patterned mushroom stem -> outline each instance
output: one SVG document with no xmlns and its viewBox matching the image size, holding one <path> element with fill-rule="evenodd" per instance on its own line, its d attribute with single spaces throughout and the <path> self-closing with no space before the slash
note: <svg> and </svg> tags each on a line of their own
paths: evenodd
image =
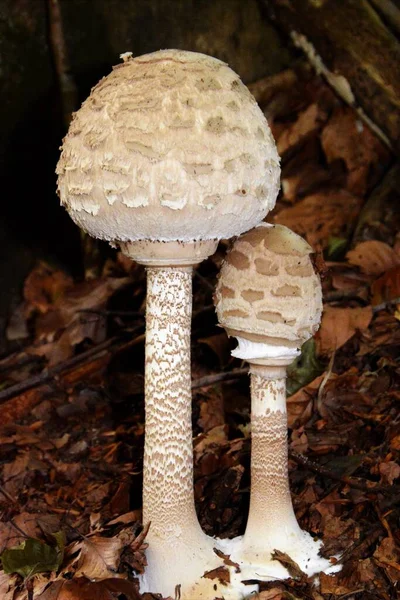
<svg viewBox="0 0 400 600">
<path fill-rule="evenodd" d="M 147 268 L 146 345 L 145 372 L 145 408 L 146 412 L 143 487 L 143 524 L 152 523 L 146 540 L 149 546 L 146 552 L 148 565 L 141 579 L 141 592 L 156 592 L 166 596 L 174 595 L 176 585 L 181 585 L 182 599 L 211 598 L 199 591 L 191 592 L 206 570 L 217 567 L 219 562 L 213 550 L 213 540 L 204 534 L 198 522 L 195 510 L 193 486 L 193 457 L 192 444 L 190 339 L 192 304 L 192 267 L 179 267 L 157 268 Z"/>
<path fill-rule="evenodd" d="M 296 519 L 291 498 L 288 476 L 288 453 L 287 430 L 286 395 L 285 382 L 287 364 L 283 365 L 281 360 L 280 366 L 267 366 L 251 363 L 251 380 L 252 412 L 251 497 L 248 521 L 242 544 L 238 551 L 237 557 L 242 569 L 242 575 L 264 580 L 291 576 L 282 564 L 272 558 L 274 551 L 278 550 L 285 553 L 309 576 L 322 571 L 330 574 L 341 569 L 319 554 L 323 543 L 301 529 Z"/>
<path fill-rule="evenodd" d="M 294 514 L 289 486 L 288 473 L 287 417 L 286 408 L 286 367 L 265 367 L 252 364 L 250 369 L 251 377 L 251 435 L 252 439 L 251 462 L 251 496 L 249 514 L 244 541 L 245 546 L 249 544 L 255 550 L 265 551 L 265 549 L 282 549 L 283 540 L 293 533 L 302 534 Z"/>
<path fill-rule="evenodd" d="M 150 537 L 170 537 L 172 531 L 187 524 L 188 517 L 196 520 L 193 493 L 193 468 L 192 445 L 191 401 L 190 335 L 192 304 L 192 267 L 178 268 L 147 268 L 145 388 L 145 408 L 146 412 L 143 491 L 143 523 L 151 522 Z"/>
</svg>

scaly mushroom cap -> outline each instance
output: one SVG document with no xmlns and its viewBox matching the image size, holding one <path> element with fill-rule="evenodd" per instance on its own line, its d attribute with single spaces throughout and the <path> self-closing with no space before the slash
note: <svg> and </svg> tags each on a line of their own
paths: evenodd
<svg viewBox="0 0 400 600">
<path fill-rule="evenodd" d="M 177 50 L 164 50 L 135 58 L 123 54 L 124 61 L 94 87 L 89 97 L 75 115 L 63 143 L 61 157 L 57 166 L 59 195 L 74 221 L 92 236 L 105 240 L 126 242 L 139 240 L 180 241 L 219 239 L 239 234 L 257 224 L 274 205 L 279 187 L 279 159 L 274 141 L 264 116 L 253 97 L 237 75 L 223 62 L 202 54 Z"/>
<path fill-rule="evenodd" d="M 232 335 L 238 335 L 245 339 L 272 343 L 291 342 L 300 345 L 312 336 L 319 327 L 322 309 L 322 300 L 320 280 L 314 271 L 309 255 L 313 250 L 305 240 L 284 226 L 262 224 L 239 238 L 228 253 L 221 269 L 215 296 L 215 301 L 219 322 Z"/>
</svg>

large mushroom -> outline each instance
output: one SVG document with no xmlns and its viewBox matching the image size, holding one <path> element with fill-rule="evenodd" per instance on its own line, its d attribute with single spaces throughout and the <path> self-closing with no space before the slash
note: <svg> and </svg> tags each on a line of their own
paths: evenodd
<svg viewBox="0 0 400 600">
<path fill-rule="evenodd" d="M 251 385 L 251 489 L 249 515 L 244 537 L 236 547 L 233 557 L 241 564 L 244 576 L 261 580 L 288 577 L 288 571 L 272 555 L 275 549 L 288 554 L 308 575 L 333 569 L 332 564 L 320 555 L 321 541 L 317 541 L 299 527 L 292 505 L 288 479 L 287 421 L 286 408 L 286 368 L 300 352 L 301 345 L 315 333 L 319 326 L 322 308 L 321 287 L 318 275 L 314 272 L 310 257 L 312 249 L 307 242 L 287 228 L 279 225 L 273 226 L 264 223 L 238 239 L 228 253 L 221 269 L 215 297 L 218 319 L 229 335 L 237 338 L 239 344 L 231 354 L 250 363 Z"/>
<path fill-rule="evenodd" d="M 145 394 L 146 411 L 143 498 L 143 522 L 151 524 L 148 536 L 147 566 L 140 590 L 175 596 L 175 586 L 180 585 L 181 600 L 206 598 L 210 600 L 216 594 L 214 581 L 201 578 L 204 572 L 221 564 L 213 551 L 214 541 L 202 532 L 196 516 L 193 490 L 190 347 L 192 267 L 214 252 L 219 239 L 237 235 L 257 224 L 274 205 L 279 187 L 279 159 L 267 122 L 254 99 L 235 73 L 223 62 L 205 55 L 177 50 L 165 50 L 134 58 L 128 53 L 121 57 L 125 60 L 94 87 L 89 97 L 75 115 L 63 144 L 61 157 L 57 167 L 59 196 L 73 220 L 87 233 L 120 247 L 123 253 L 147 267 Z"/>
</svg>

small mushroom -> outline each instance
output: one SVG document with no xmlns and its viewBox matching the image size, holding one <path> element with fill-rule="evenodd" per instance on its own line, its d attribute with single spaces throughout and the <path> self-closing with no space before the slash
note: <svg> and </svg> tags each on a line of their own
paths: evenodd
<svg viewBox="0 0 400 600">
<path fill-rule="evenodd" d="M 268 579 L 289 577 L 289 572 L 277 561 L 271 558 L 275 549 L 289 555 L 307 575 L 332 569 L 331 563 L 319 555 L 322 544 L 300 529 L 293 510 L 288 479 L 288 458 L 285 378 L 286 368 L 300 352 L 301 345 L 315 333 L 319 326 L 322 308 L 321 287 L 319 277 L 315 274 L 309 255 L 313 250 L 303 239 L 285 227 L 279 225 L 273 226 L 264 223 L 239 238 L 228 253 L 222 266 L 215 296 L 218 319 L 229 335 L 237 338 L 238 345 L 231 355 L 250 362 L 251 384 L 251 490 L 249 514 L 244 538 L 231 557 L 242 566 L 242 575 L 249 579 Z"/>
<path fill-rule="evenodd" d="M 63 144 L 61 157 L 57 167 L 59 196 L 73 220 L 89 234 L 120 247 L 123 253 L 147 267 L 145 391 L 146 416 L 143 485 L 143 522 L 151 524 L 148 536 L 147 567 L 141 579 L 141 590 L 174 597 L 178 584 L 182 600 L 219 597 L 220 584 L 209 578 L 202 578 L 204 572 L 221 566 L 222 562 L 213 551 L 216 541 L 203 533 L 197 520 L 194 503 L 191 409 L 190 335 L 192 304 L 192 268 L 215 251 L 219 239 L 232 237 L 256 225 L 274 205 L 279 187 L 279 158 L 266 120 L 254 99 L 235 73 L 223 62 L 205 55 L 177 50 L 164 50 L 135 58 L 129 52 L 122 55 L 123 62 L 97 84 L 74 118 Z M 229 586 L 224 588 L 224 597 L 229 598 Z"/>
</svg>

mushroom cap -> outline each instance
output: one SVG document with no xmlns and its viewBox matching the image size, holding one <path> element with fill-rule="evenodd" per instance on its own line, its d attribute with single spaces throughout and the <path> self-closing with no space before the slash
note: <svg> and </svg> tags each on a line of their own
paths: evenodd
<svg viewBox="0 0 400 600">
<path fill-rule="evenodd" d="M 58 190 L 61 201 L 77 224 L 92 236 L 113 242 L 126 242 L 143 240 L 184 242 L 225 238 L 240 234 L 257 224 L 274 205 L 279 188 L 279 157 L 267 121 L 252 95 L 234 72 L 223 62 L 202 54 L 177 50 L 164 50 L 134 58 L 128 53 L 122 56 L 124 61 L 94 87 L 89 97 L 75 114 L 63 143 L 61 156 L 57 166 Z"/>
<path fill-rule="evenodd" d="M 238 238 L 227 255 L 221 269 L 215 296 L 215 301 L 219 322 L 230 334 L 254 341 L 276 344 L 284 342 L 290 345 L 300 345 L 312 336 L 319 327 L 322 309 L 322 297 L 319 277 L 314 271 L 309 255 L 313 251 L 306 241 L 286 227 L 279 225 L 270 226 L 264 223 Z"/>
</svg>

